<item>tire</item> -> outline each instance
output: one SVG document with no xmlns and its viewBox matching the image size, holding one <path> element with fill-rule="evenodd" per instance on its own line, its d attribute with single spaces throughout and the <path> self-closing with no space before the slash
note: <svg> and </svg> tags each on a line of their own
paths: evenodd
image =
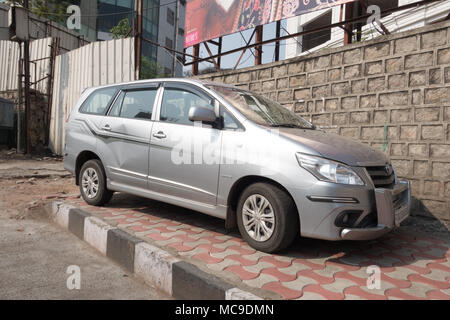
<svg viewBox="0 0 450 320">
<path fill-rule="evenodd" d="M 113 192 L 107 189 L 106 184 L 106 175 L 103 166 L 99 160 L 90 160 L 84 163 L 80 171 L 79 178 L 79 182 L 80 192 L 84 200 L 90 205 L 97 206 L 101 206 L 109 202 L 113 195 Z M 90 177 L 91 184 L 85 180 L 85 173 L 88 178 L 88 181 Z M 97 185 L 97 188 L 91 188 L 91 186 L 94 186 Z M 96 192 L 92 191 L 96 190 Z"/>
<path fill-rule="evenodd" d="M 242 193 L 239 200 L 237 208 L 237 222 L 240 233 L 250 246 L 257 250 L 268 253 L 280 251 L 288 247 L 294 240 L 299 233 L 299 219 L 295 204 L 289 194 L 274 185 L 267 183 L 256 183 L 247 187 Z M 251 225 L 251 213 L 246 209 L 251 209 L 255 202 L 257 208 L 264 203 L 265 209 L 263 215 L 259 214 L 258 218 L 254 218 L 255 224 L 254 228 L 246 228 L 244 224 Z M 256 230 L 258 222 L 259 220 L 259 237 L 257 241 L 258 233 Z M 270 205 L 265 205 L 264 198 Z M 273 219 L 271 219 L 272 214 L 269 211 L 273 212 Z M 244 212 L 244 206 L 246 206 L 245 215 Z M 265 232 L 272 229 L 272 232 Z M 262 225 L 264 223 L 265 230 Z"/>
</svg>

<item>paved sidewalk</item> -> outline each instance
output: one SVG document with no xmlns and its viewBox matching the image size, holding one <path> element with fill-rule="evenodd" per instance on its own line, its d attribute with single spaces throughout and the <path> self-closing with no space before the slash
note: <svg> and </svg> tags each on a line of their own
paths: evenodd
<svg viewBox="0 0 450 320">
<path fill-rule="evenodd" d="M 82 199 L 67 199 L 68 202 L 103 219 L 113 225 L 123 229 L 152 244 L 190 261 L 201 268 L 261 297 L 274 299 L 450 299 L 450 240 L 444 240 L 411 234 L 400 229 L 380 239 L 366 242 L 335 242 L 306 239 L 298 239 L 291 248 L 279 254 L 267 254 L 256 251 L 247 245 L 235 231 L 230 233 L 224 229 L 222 220 L 207 216 L 185 209 L 158 202 L 123 194 L 116 194 L 108 207 L 100 208 L 88 206 Z M 369 290 L 367 286 L 367 266 L 376 265 L 381 268 L 381 288 Z"/>
</svg>

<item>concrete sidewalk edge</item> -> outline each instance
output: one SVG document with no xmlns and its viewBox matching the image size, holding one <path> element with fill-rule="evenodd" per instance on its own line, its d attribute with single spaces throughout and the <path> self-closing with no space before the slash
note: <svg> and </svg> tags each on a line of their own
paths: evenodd
<svg viewBox="0 0 450 320">
<path fill-rule="evenodd" d="M 45 206 L 51 220 L 91 245 L 101 253 L 114 261 L 130 272 L 167 294 L 175 298 L 190 300 L 261 300 L 263 299 L 249 292 L 240 289 L 213 275 L 200 270 L 197 266 L 173 256 L 168 252 L 152 245 L 120 229 L 111 226 L 102 220 L 93 216 L 89 213 L 59 201 L 54 201 Z"/>
</svg>

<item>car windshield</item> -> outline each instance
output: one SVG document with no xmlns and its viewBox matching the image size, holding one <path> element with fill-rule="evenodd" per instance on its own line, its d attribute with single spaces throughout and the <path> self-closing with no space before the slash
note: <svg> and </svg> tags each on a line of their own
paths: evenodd
<svg viewBox="0 0 450 320">
<path fill-rule="evenodd" d="M 235 88 L 222 86 L 210 85 L 208 87 L 214 90 L 235 107 L 248 119 L 256 123 L 264 126 L 308 129 L 312 130 L 315 128 L 311 123 L 277 103 L 260 95 Z"/>
</svg>

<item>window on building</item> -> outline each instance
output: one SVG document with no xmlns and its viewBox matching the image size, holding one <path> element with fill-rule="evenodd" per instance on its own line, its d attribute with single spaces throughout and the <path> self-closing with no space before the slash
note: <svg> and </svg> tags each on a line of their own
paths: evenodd
<svg viewBox="0 0 450 320">
<path fill-rule="evenodd" d="M 180 36 L 184 36 L 184 29 L 182 28 L 178 28 L 178 33 Z"/>
<path fill-rule="evenodd" d="M 175 20 L 175 16 L 174 11 L 169 8 L 167 8 L 167 21 L 170 25 L 174 25 Z"/>
<path fill-rule="evenodd" d="M 166 47 L 173 49 L 173 40 L 169 38 L 166 37 L 165 42 Z"/>
<path fill-rule="evenodd" d="M 331 39 L 331 29 L 325 30 L 304 35 L 301 42 L 302 52 L 307 51 L 324 43 L 325 43 Z M 332 11 L 328 9 L 328 11 L 314 20 L 304 25 L 303 26 L 303 31 L 313 30 L 314 29 L 328 25 L 332 24 Z"/>
</svg>

